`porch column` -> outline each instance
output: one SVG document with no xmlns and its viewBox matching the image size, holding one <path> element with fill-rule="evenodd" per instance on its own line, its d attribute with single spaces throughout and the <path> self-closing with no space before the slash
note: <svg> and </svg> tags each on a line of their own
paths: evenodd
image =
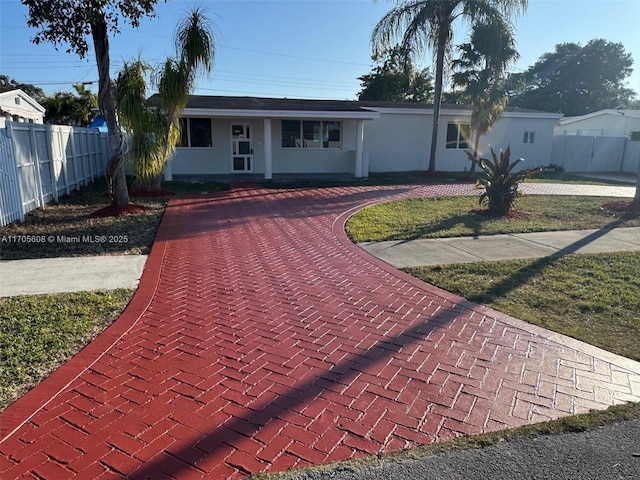
<svg viewBox="0 0 640 480">
<path fill-rule="evenodd" d="M 356 120 L 356 139 L 355 162 L 355 177 L 360 179 L 363 175 L 363 148 L 364 126 L 364 120 Z"/>
<path fill-rule="evenodd" d="M 264 122 L 264 148 L 265 170 L 264 177 L 268 180 L 272 179 L 272 136 L 271 119 L 265 117 Z"/>
</svg>

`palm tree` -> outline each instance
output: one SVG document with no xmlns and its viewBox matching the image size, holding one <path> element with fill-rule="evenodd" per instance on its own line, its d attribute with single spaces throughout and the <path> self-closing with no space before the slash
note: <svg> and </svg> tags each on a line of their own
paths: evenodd
<svg viewBox="0 0 640 480">
<path fill-rule="evenodd" d="M 509 25 L 500 17 L 491 20 L 486 23 L 474 23 L 469 42 L 459 46 L 460 57 L 452 62 L 453 68 L 457 70 L 452 76 L 453 84 L 464 89 L 462 93 L 464 99 L 471 104 L 472 108 L 470 127 L 475 137 L 473 156 L 478 157 L 479 143 L 480 137 L 489 132 L 504 110 L 508 99 L 506 81 L 506 70 L 517 61 L 519 55 L 515 48 L 515 40 Z M 475 172 L 476 163 L 472 161 L 471 174 Z"/>
<path fill-rule="evenodd" d="M 409 0 L 400 3 L 385 15 L 374 28 L 371 37 L 374 54 L 379 54 L 398 43 L 405 51 L 420 55 L 429 48 L 435 51 L 436 67 L 434 102 L 434 114 L 429 166 L 429 172 L 435 172 L 437 140 L 445 63 L 452 46 L 454 21 L 459 18 L 464 18 L 473 22 L 484 21 L 504 15 L 509 16 L 519 10 L 525 11 L 528 0 Z"/>
<path fill-rule="evenodd" d="M 155 83 L 158 89 L 159 104 L 149 108 L 146 102 L 147 88 L 145 78 L 148 73 L 152 73 L 151 67 L 140 59 L 124 66 L 117 79 L 118 105 L 123 125 L 131 132 L 132 138 L 129 156 L 136 178 L 134 188 L 144 191 L 160 190 L 162 170 L 174 151 L 180 136 L 180 126 L 179 119 L 195 86 L 195 82 L 200 71 L 209 74 L 213 67 L 215 52 L 215 41 L 213 25 L 201 8 L 194 8 L 178 24 L 175 37 L 177 57 L 167 58 L 155 75 Z"/>
</svg>

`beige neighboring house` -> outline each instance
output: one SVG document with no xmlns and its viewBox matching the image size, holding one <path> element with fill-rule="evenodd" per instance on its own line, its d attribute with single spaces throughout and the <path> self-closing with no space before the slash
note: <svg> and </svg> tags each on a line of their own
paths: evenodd
<svg viewBox="0 0 640 480">
<path fill-rule="evenodd" d="M 45 108 L 20 89 L 16 89 L 0 93 L 0 128 L 4 128 L 7 121 L 43 124 L 44 122 Z"/>
<path fill-rule="evenodd" d="M 632 135 L 636 136 L 640 136 L 640 110 L 630 110 L 606 109 L 584 115 L 571 117 L 565 117 L 559 120 L 559 124 L 555 127 L 554 136 L 569 135 L 601 137 L 622 137 L 631 138 Z"/>
</svg>

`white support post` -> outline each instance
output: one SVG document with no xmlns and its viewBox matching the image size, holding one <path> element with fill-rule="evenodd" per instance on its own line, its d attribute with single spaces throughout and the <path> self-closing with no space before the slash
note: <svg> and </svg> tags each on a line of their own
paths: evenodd
<svg viewBox="0 0 640 480">
<path fill-rule="evenodd" d="M 264 149 L 265 171 L 264 175 L 266 180 L 271 180 L 273 172 L 272 163 L 272 122 L 270 118 L 264 118 Z"/>
<path fill-rule="evenodd" d="M 356 139 L 355 162 L 355 177 L 360 179 L 363 175 L 363 150 L 364 128 L 364 120 L 356 120 Z"/>
</svg>

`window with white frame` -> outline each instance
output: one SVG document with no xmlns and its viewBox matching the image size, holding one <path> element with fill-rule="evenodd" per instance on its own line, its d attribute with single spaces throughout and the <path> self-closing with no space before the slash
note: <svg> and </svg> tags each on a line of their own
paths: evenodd
<svg viewBox="0 0 640 480">
<path fill-rule="evenodd" d="M 281 144 L 282 148 L 299 148 L 322 149 L 341 149 L 341 125 L 340 121 L 332 120 L 282 120 L 281 125 L 282 129 Z"/>
<path fill-rule="evenodd" d="M 468 148 L 469 144 L 470 134 L 470 124 L 465 124 L 449 123 L 447 126 L 446 149 L 464 149 Z"/>
<path fill-rule="evenodd" d="M 525 131 L 524 134 L 523 139 L 523 143 L 528 143 L 530 144 L 534 143 L 535 139 L 535 131 Z"/>
<path fill-rule="evenodd" d="M 212 121 L 210 118 L 184 117 L 180 117 L 180 137 L 177 147 L 212 147 Z"/>
</svg>

